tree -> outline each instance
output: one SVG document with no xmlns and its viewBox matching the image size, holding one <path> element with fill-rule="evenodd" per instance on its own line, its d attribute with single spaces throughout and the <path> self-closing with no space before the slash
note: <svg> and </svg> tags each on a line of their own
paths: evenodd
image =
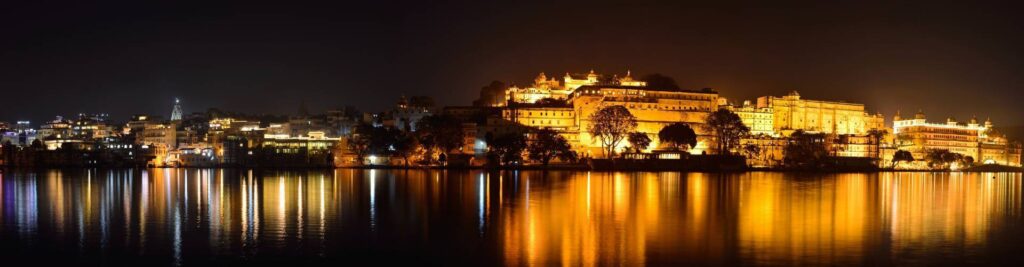
<svg viewBox="0 0 1024 267">
<path fill-rule="evenodd" d="M 669 90 L 681 90 L 674 79 L 670 77 L 660 74 L 656 73 L 654 74 L 650 74 L 645 76 L 639 79 L 646 82 L 648 88 L 656 89 Z"/>
<path fill-rule="evenodd" d="M 464 141 L 464 136 L 461 123 L 453 117 L 446 115 L 431 115 L 421 118 L 416 125 L 416 137 L 423 148 L 427 150 L 427 155 L 433 155 L 434 149 L 438 149 L 443 153 L 447 153 L 462 146 Z"/>
<path fill-rule="evenodd" d="M 543 128 L 534 132 L 534 139 L 527 147 L 528 155 L 530 159 L 540 161 L 544 166 L 548 166 L 549 162 L 555 158 L 559 158 L 565 161 L 574 161 L 576 158 L 576 153 L 571 148 L 568 142 L 565 138 L 549 128 Z"/>
<path fill-rule="evenodd" d="M 874 149 L 873 157 L 877 159 L 881 157 L 881 144 L 882 140 L 888 133 L 888 131 L 884 129 L 871 129 L 866 132 L 872 138 Z"/>
<path fill-rule="evenodd" d="M 964 162 L 964 155 L 957 153 L 944 149 L 931 149 L 933 150 L 928 150 L 925 156 L 925 160 L 930 168 L 939 169 L 945 169 L 950 168 L 952 163 L 959 163 L 962 165 Z M 973 158 L 970 160 L 973 161 Z"/>
<path fill-rule="evenodd" d="M 615 154 L 615 149 L 637 126 L 636 118 L 629 111 L 626 107 L 619 105 L 603 107 L 602 109 L 590 115 L 591 123 L 589 133 L 596 138 L 600 139 L 605 155 L 609 158 L 613 158 Z"/>
<path fill-rule="evenodd" d="M 492 157 L 498 158 L 501 165 L 506 165 L 521 160 L 523 151 L 526 147 L 526 139 L 522 133 L 506 133 L 494 137 L 489 146 Z"/>
<path fill-rule="evenodd" d="M 705 127 L 709 132 L 713 132 L 716 141 L 717 153 L 722 154 L 729 154 L 731 149 L 738 146 L 740 138 L 749 134 L 750 130 L 742 121 L 740 117 L 731 111 L 724 109 L 720 109 L 717 111 L 710 113 L 706 119 Z"/>
<path fill-rule="evenodd" d="M 687 124 L 676 122 L 678 123 L 673 123 L 661 129 L 658 134 L 658 137 L 661 142 L 671 144 L 674 149 L 678 150 L 685 145 L 689 148 L 695 147 L 697 143 L 697 136 L 694 130 Z"/>
<path fill-rule="evenodd" d="M 745 144 L 742 149 L 743 153 L 748 157 L 746 158 L 755 158 L 759 155 L 761 151 L 760 147 L 754 144 Z"/>
<path fill-rule="evenodd" d="M 632 148 L 638 153 L 645 149 L 649 146 L 652 141 L 648 135 L 644 133 L 640 132 L 634 132 L 629 134 L 627 141 L 630 143 Z"/>
<path fill-rule="evenodd" d="M 796 168 L 818 168 L 823 167 L 824 161 L 828 156 L 828 150 L 824 134 L 812 134 L 806 133 L 802 130 L 796 130 L 790 137 L 789 141 L 784 149 L 784 164 L 789 167 Z"/>
<path fill-rule="evenodd" d="M 418 146 L 418 142 L 416 138 L 411 133 L 400 131 L 393 131 L 391 132 L 397 136 L 392 137 L 393 143 L 391 147 L 392 151 L 392 155 L 397 156 L 402 158 L 404 163 L 405 167 L 409 167 L 409 157 L 417 150 Z"/>
<path fill-rule="evenodd" d="M 505 103 L 505 94 L 507 87 L 505 84 L 499 81 L 492 81 L 489 85 L 482 87 L 480 90 L 479 98 L 473 102 L 473 106 L 493 106 Z"/>
<path fill-rule="evenodd" d="M 904 150 L 899 150 L 894 153 L 892 160 L 892 167 L 895 168 L 898 163 L 901 162 L 911 162 L 915 160 L 911 152 Z"/>
<path fill-rule="evenodd" d="M 370 153 L 373 131 L 374 126 L 367 124 L 361 124 L 356 126 L 353 132 L 349 137 L 347 141 L 347 146 L 356 156 L 358 163 L 362 164 L 366 155 Z"/>
<path fill-rule="evenodd" d="M 32 141 L 30 147 L 31 148 L 35 150 L 38 150 L 45 149 L 45 147 L 40 139 L 37 138 Z"/>
</svg>

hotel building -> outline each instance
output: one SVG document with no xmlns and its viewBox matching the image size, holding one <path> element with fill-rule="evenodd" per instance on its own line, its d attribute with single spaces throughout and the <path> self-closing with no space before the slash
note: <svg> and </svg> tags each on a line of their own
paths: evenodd
<svg viewBox="0 0 1024 267">
<path fill-rule="evenodd" d="M 1021 166 L 1021 148 L 1019 144 L 1010 142 L 1004 137 L 993 131 L 993 126 L 990 120 L 986 120 L 984 124 L 980 124 L 973 117 L 967 124 L 961 124 L 951 118 L 947 119 L 946 123 L 928 123 L 924 113 L 919 112 L 912 118 L 902 118 L 898 112 L 894 117 L 893 130 L 897 149 L 910 151 L 916 161 L 923 161 L 930 150 L 945 150 L 971 157 L 976 163 L 985 164 L 997 164 L 1015 166 Z M 885 155 L 891 160 L 892 155 Z"/>
</svg>

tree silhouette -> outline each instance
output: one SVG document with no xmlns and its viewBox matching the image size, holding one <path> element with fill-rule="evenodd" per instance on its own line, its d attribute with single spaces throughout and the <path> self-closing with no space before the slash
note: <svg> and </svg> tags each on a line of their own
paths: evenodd
<svg viewBox="0 0 1024 267">
<path fill-rule="evenodd" d="M 713 132 L 717 146 L 717 153 L 722 154 L 730 154 L 730 150 L 738 145 L 740 138 L 750 133 L 749 128 L 744 124 L 739 116 L 731 111 L 724 109 L 720 109 L 717 111 L 710 113 L 706 119 L 705 127 L 709 132 Z"/>
<path fill-rule="evenodd" d="M 652 141 L 648 135 L 644 133 L 640 132 L 634 132 L 629 134 L 627 141 L 630 143 L 632 148 L 638 153 L 645 149 L 649 146 Z"/>
<path fill-rule="evenodd" d="M 643 77 L 639 80 L 646 82 L 648 88 L 666 90 L 681 90 L 674 79 L 670 77 L 660 74 L 656 73 L 654 74 L 650 74 Z"/>
<path fill-rule="evenodd" d="M 361 124 L 356 126 L 353 132 L 349 137 L 347 141 L 347 146 L 356 156 L 358 164 L 363 164 L 365 156 L 369 154 L 371 149 L 372 138 L 374 127 L 368 124 Z"/>
<path fill-rule="evenodd" d="M 798 130 L 790 135 L 790 140 L 784 149 L 784 165 L 797 168 L 819 168 L 823 166 L 825 160 L 828 156 L 828 152 L 827 145 L 825 141 L 826 136 L 823 134 L 814 134 L 806 133 L 802 130 Z"/>
<path fill-rule="evenodd" d="M 461 123 L 456 119 L 447 115 L 432 115 L 421 118 L 419 122 L 415 125 L 416 129 L 416 136 L 419 142 L 429 155 L 433 154 L 434 149 L 438 149 L 442 154 L 450 152 L 462 146 L 464 142 L 464 135 Z"/>
<path fill-rule="evenodd" d="M 894 169 L 896 165 L 900 162 L 911 162 L 915 160 L 911 152 L 904 150 L 899 150 L 895 152 L 894 153 L 892 160 L 892 166 Z"/>
<path fill-rule="evenodd" d="M 615 149 L 637 126 L 636 118 L 630 113 L 628 109 L 620 105 L 616 105 L 603 108 L 596 112 L 590 115 L 590 119 L 592 123 L 590 126 L 589 133 L 596 138 L 600 140 L 605 154 L 609 158 L 613 158 L 615 154 Z"/>
<path fill-rule="evenodd" d="M 690 148 L 695 147 L 697 143 L 697 136 L 694 130 L 687 124 L 677 122 L 664 127 L 658 132 L 658 137 L 661 142 L 669 144 L 678 151 L 684 144 Z"/>
<path fill-rule="evenodd" d="M 872 138 L 874 149 L 873 157 L 877 159 L 881 157 L 881 143 L 883 139 L 888 133 L 888 131 L 884 129 L 871 129 L 866 132 Z"/>
<path fill-rule="evenodd" d="M 522 133 L 512 132 L 514 133 L 507 133 L 496 136 L 490 144 L 490 153 L 493 153 L 493 157 L 498 158 L 500 164 L 505 165 L 521 160 L 523 151 L 526 147 L 526 139 Z"/>
<path fill-rule="evenodd" d="M 543 128 L 534 132 L 534 138 L 527 147 L 529 159 L 540 161 L 546 167 L 552 159 L 557 158 L 567 161 L 572 161 L 576 159 L 576 155 L 566 139 L 553 130 L 547 128 Z"/>
<path fill-rule="evenodd" d="M 493 106 L 499 104 L 505 103 L 505 92 L 508 87 L 503 83 L 499 81 L 493 81 L 486 86 L 482 87 L 480 90 L 479 98 L 473 102 L 473 106 Z"/>
</svg>

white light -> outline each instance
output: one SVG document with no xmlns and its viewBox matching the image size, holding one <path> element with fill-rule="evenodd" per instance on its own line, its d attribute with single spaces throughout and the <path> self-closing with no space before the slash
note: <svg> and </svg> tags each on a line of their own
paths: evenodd
<svg viewBox="0 0 1024 267">
<path fill-rule="evenodd" d="M 375 162 L 376 160 L 376 156 L 370 155 L 368 158 L 371 164 Z"/>
</svg>

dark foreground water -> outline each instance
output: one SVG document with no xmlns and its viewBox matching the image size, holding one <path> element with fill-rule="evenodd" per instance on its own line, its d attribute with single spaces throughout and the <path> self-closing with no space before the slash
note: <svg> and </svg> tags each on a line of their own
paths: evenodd
<svg viewBox="0 0 1024 267">
<path fill-rule="evenodd" d="M 379 265 L 401 263 L 420 265 L 845 265 L 863 266 L 896 265 L 1018 265 L 1024 262 L 1024 224 L 1021 174 L 930 174 L 926 173 L 820 174 L 749 173 L 733 174 L 665 173 L 516 172 L 364 170 L 266 172 L 208 169 L 153 169 L 149 170 L 64 170 L 0 173 L 0 265 L 11 266 L 75 263 L 83 265 L 212 265 L 316 264 Z"/>
</svg>

